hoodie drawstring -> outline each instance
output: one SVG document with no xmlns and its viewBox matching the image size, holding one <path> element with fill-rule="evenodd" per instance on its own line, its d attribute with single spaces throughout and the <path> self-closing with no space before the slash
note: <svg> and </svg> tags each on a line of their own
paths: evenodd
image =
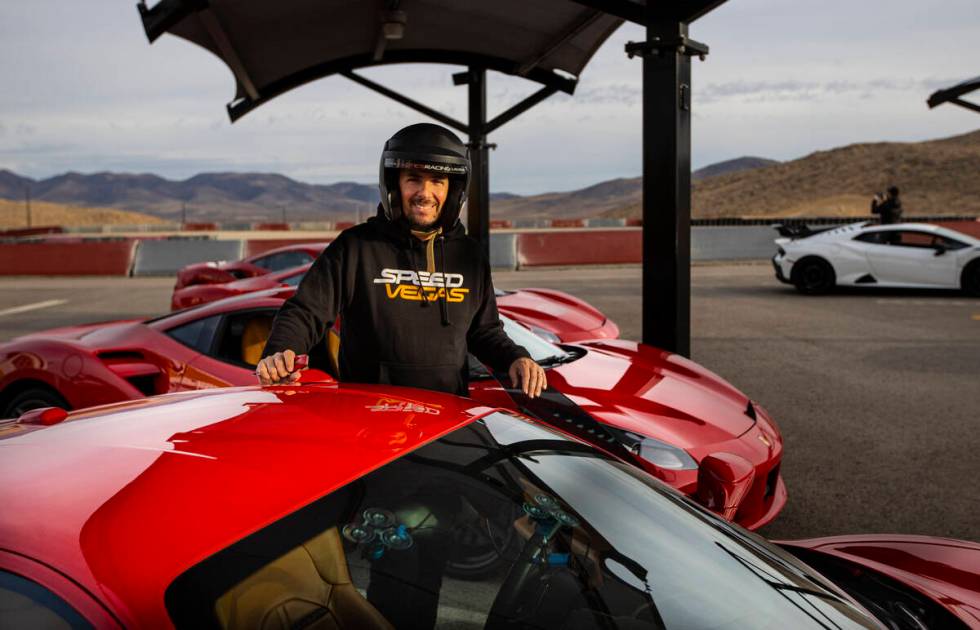
<svg viewBox="0 0 980 630">
<path fill-rule="evenodd" d="M 448 310 L 448 288 L 446 284 L 445 247 L 445 238 L 440 234 L 437 238 L 440 245 L 441 271 L 443 282 L 443 296 L 440 302 L 441 307 L 442 325 L 445 326 L 449 326 L 451 322 L 450 322 Z"/>
</svg>

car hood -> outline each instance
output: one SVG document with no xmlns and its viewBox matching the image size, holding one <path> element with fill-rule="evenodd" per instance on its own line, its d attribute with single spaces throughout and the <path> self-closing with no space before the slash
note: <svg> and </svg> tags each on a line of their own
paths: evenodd
<svg viewBox="0 0 980 630">
<path fill-rule="evenodd" d="M 553 332 L 563 339 L 571 339 L 590 338 L 587 334 L 583 337 L 581 333 L 588 333 L 601 328 L 606 322 L 605 315 L 587 303 L 562 292 L 543 289 L 523 289 L 497 297 L 498 309 L 503 313 L 526 324 L 534 325 Z"/>
<path fill-rule="evenodd" d="M 61 327 L 35 332 L 16 338 L 18 340 L 38 338 L 54 338 L 66 340 L 77 340 L 82 341 L 87 345 L 99 346 L 106 339 L 120 339 L 132 335 L 133 330 L 143 328 L 144 319 L 130 319 L 93 323 L 82 325 Z"/>
<path fill-rule="evenodd" d="M 585 342 L 578 347 L 587 350 L 587 355 L 575 361 L 556 367 L 549 371 L 549 385 L 554 386 L 585 411 L 600 421 L 620 428 L 663 440 L 682 448 L 701 447 L 731 440 L 750 430 L 756 421 L 745 413 L 750 402 L 747 397 L 720 377 L 681 356 L 638 343 L 621 340 Z"/>
<path fill-rule="evenodd" d="M 882 573 L 916 590 L 942 605 L 960 618 L 976 627 L 980 627 L 980 543 L 934 537 L 903 535 L 854 535 L 779 542 L 779 546 L 803 548 L 840 558 Z"/>
</svg>

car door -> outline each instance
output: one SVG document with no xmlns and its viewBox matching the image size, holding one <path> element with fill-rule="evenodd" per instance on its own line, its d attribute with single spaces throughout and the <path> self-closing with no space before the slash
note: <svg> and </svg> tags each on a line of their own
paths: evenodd
<svg viewBox="0 0 980 630">
<path fill-rule="evenodd" d="M 889 230 L 879 232 L 882 242 L 869 246 L 868 257 L 879 283 L 927 286 L 951 286 L 950 280 L 955 275 L 955 257 L 936 247 L 937 241 L 934 234 L 912 230 Z"/>
<path fill-rule="evenodd" d="M 189 364 L 185 374 L 184 386 L 189 389 L 204 389 L 218 387 L 250 385 L 258 384 L 253 371 L 269 335 L 276 308 L 255 308 L 247 310 L 225 313 L 216 317 L 220 318 L 214 329 L 214 334 L 209 343 L 195 360 Z"/>
</svg>

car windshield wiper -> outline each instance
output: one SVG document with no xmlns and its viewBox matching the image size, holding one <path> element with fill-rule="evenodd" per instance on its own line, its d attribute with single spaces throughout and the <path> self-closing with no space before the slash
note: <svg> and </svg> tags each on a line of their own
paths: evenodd
<svg viewBox="0 0 980 630">
<path fill-rule="evenodd" d="M 560 355 L 554 355 L 537 360 L 536 362 L 543 367 L 552 367 L 570 362 L 576 358 L 575 354 L 567 353 Z"/>
</svg>

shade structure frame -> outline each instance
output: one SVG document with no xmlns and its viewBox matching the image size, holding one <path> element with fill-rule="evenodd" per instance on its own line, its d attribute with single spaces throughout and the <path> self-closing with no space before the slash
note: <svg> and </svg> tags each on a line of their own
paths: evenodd
<svg viewBox="0 0 980 630">
<path fill-rule="evenodd" d="M 459 132 L 465 127 L 479 170 L 473 185 L 468 216 L 486 253 L 489 246 L 488 167 L 491 131 L 558 91 L 573 95 L 582 70 L 598 48 L 624 20 L 646 27 L 646 41 L 632 52 L 644 58 L 643 161 L 644 185 L 643 342 L 683 355 L 690 355 L 690 271 L 691 55 L 704 56 L 708 47 L 686 37 L 688 26 L 727 0 L 539 0 L 533 3 L 500 0 L 491 4 L 474 0 L 411 0 L 411 10 L 403 11 L 402 0 L 368 3 L 351 0 L 315 0 L 320 8 L 375 6 L 378 15 L 394 14 L 407 31 L 418 27 L 420 8 L 455 11 L 461 8 L 495 18 L 512 18 L 549 25 L 551 29 L 514 27 L 523 34 L 533 33 L 537 38 L 526 43 L 515 34 L 486 31 L 490 44 L 472 36 L 459 48 L 417 47 L 399 44 L 375 15 L 361 14 L 365 28 L 362 48 L 297 65 L 271 79 L 251 50 L 241 48 L 249 39 L 235 32 L 236 21 L 229 18 L 232 33 L 224 33 L 224 12 L 235 8 L 248 14 L 256 5 L 235 4 L 232 0 L 162 0 L 150 9 L 140 0 L 140 12 L 150 42 L 168 31 L 198 44 L 220 57 L 236 77 L 237 91 L 227 110 L 232 122 L 281 94 L 307 83 L 336 74 L 351 76 L 354 70 L 398 63 L 440 63 L 467 66 L 469 75 L 469 119 L 466 123 L 446 117 Z M 486 114 L 486 69 L 535 81 L 544 87 L 488 122 Z M 412 107 L 420 104 L 389 90 L 386 95 Z M 194 20 L 195 13 L 212 11 L 218 15 Z M 290 0 L 296 6 L 309 6 L 314 0 Z M 666 140 L 658 136 L 657 127 L 669 130 Z M 470 20 L 463 29 L 472 31 L 477 21 Z"/>
</svg>

